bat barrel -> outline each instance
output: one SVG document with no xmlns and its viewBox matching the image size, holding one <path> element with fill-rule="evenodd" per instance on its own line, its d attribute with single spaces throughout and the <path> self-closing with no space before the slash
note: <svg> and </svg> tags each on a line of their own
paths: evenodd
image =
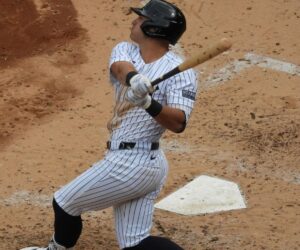
<svg viewBox="0 0 300 250">
<path fill-rule="evenodd" d="M 232 44 L 229 39 L 223 38 L 218 42 L 207 49 L 201 51 L 197 54 L 191 58 L 179 65 L 179 70 L 182 71 L 192 68 L 216 56 L 229 49 L 232 45 Z"/>
</svg>

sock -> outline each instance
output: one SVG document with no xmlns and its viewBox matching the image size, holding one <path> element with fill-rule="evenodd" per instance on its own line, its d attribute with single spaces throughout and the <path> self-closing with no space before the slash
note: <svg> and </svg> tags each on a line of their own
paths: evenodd
<svg viewBox="0 0 300 250">
<path fill-rule="evenodd" d="M 55 241 L 60 245 L 61 245 L 67 248 L 70 248 L 76 245 L 76 243 L 80 236 L 82 229 L 82 223 L 81 216 L 72 216 L 68 214 L 59 206 L 55 200 L 54 198 L 53 200 L 53 209 L 55 214 L 54 227 L 55 231 L 54 236 Z"/>
</svg>

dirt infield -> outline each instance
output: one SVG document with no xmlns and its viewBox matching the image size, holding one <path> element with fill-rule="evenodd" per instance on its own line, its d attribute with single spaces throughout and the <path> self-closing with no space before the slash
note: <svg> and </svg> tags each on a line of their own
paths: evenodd
<svg viewBox="0 0 300 250">
<path fill-rule="evenodd" d="M 198 67 L 201 78 L 197 102 L 185 134 L 167 133 L 161 140 L 170 164 L 170 171 L 167 183 L 161 194 L 160 199 L 202 174 L 224 178 L 238 183 L 247 202 L 247 209 L 195 216 L 183 216 L 159 210 L 155 212 L 153 234 L 168 236 L 188 250 L 259 249 L 300 249 L 300 73 L 299 69 L 300 61 L 300 4 L 299 0 L 236 0 L 226 1 L 174 0 L 183 10 L 187 17 L 188 29 L 177 49 L 188 56 L 223 37 L 230 37 L 235 44 L 230 51 Z M 109 84 L 108 69 L 108 60 L 112 47 L 119 41 L 127 39 L 132 16 L 125 14 L 129 5 L 139 5 L 139 0 L 93 0 L 87 1 L 71 0 L 1 0 L 0 5 L 0 165 L 0 221 L 0 250 L 18 249 L 31 245 L 45 245 L 51 236 L 53 216 L 51 206 L 51 199 L 53 192 L 83 171 L 96 161 L 102 158 L 108 133 L 106 123 L 112 114 L 113 92 Z M 118 249 L 114 231 L 112 211 L 108 210 L 84 214 L 84 230 L 76 249 L 101 249 L 105 250 Z M 213 85 L 209 81 L 213 73 L 235 61 L 247 61 L 243 56 L 249 52 L 292 64 L 296 71 L 288 73 L 269 67 L 262 68 L 254 64 Z"/>
</svg>

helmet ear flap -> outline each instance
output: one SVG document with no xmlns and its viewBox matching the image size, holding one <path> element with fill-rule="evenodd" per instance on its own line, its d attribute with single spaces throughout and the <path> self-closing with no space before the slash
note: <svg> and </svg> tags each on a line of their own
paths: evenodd
<svg viewBox="0 0 300 250">
<path fill-rule="evenodd" d="M 146 20 L 146 22 L 145 20 L 141 26 L 142 31 L 147 35 L 151 35 L 150 36 L 153 34 L 159 34 L 161 29 L 158 27 L 153 25 L 151 20 Z"/>
<path fill-rule="evenodd" d="M 144 33 L 145 34 L 149 36 L 149 37 L 160 38 L 166 39 L 166 35 L 169 24 L 163 20 L 160 21 L 160 23 L 157 23 L 151 20 L 147 20 L 142 23 L 141 28 Z"/>
</svg>

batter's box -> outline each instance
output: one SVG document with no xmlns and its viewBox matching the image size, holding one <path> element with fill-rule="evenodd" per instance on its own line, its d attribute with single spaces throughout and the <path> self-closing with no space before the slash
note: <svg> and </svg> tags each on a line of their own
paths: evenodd
<svg viewBox="0 0 300 250">
<path fill-rule="evenodd" d="M 161 209 L 180 214 L 187 215 L 196 215 L 224 211 L 247 208 L 243 197 L 237 184 L 232 182 L 208 176 L 203 175 L 198 177 L 188 184 L 177 191 L 168 196 L 156 204 L 155 207 Z"/>
</svg>

